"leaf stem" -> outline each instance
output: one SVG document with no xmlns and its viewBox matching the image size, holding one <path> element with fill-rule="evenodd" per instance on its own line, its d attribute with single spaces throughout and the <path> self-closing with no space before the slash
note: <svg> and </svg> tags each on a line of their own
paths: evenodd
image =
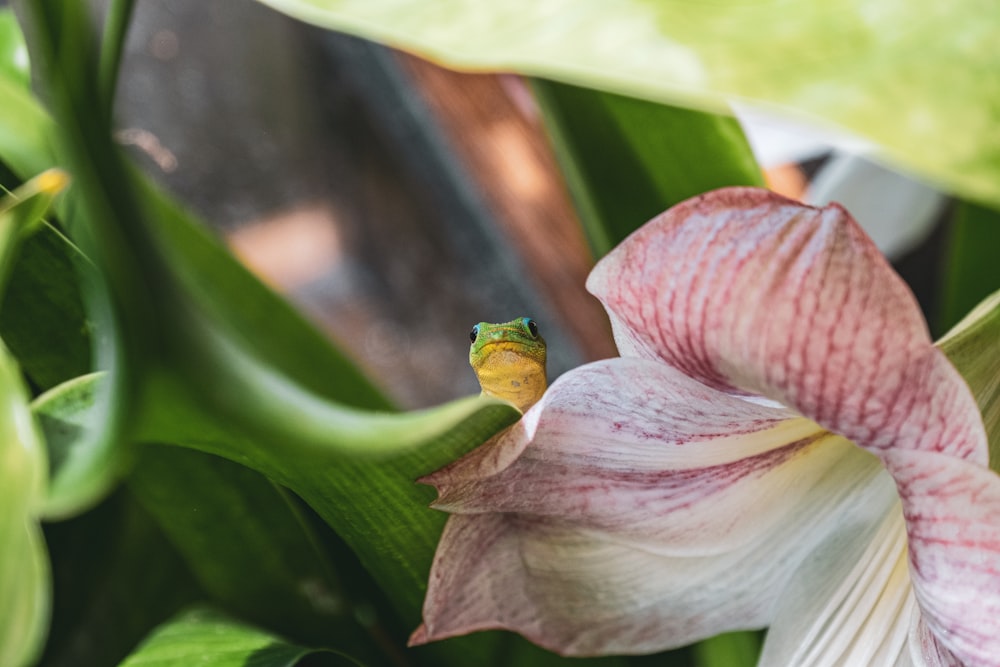
<svg viewBox="0 0 1000 667">
<path fill-rule="evenodd" d="M 125 38 L 135 4 L 134 0 L 111 0 L 105 20 L 104 30 L 101 46 L 99 66 L 99 84 L 101 99 L 107 118 L 111 118 L 121 57 L 124 48 Z"/>
</svg>

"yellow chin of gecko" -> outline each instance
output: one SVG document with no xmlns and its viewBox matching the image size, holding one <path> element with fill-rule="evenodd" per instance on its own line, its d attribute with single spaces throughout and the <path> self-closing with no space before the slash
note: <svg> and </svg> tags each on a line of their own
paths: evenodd
<svg viewBox="0 0 1000 667">
<path fill-rule="evenodd" d="M 479 363 L 472 365 L 484 394 L 510 402 L 523 412 L 539 400 L 547 388 L 544 357 L 538 359 L 525 353 L 523 345 L 507 342 L 497 342 L 488 346 L 484 351 L 488 350 Z"/>
</svg>

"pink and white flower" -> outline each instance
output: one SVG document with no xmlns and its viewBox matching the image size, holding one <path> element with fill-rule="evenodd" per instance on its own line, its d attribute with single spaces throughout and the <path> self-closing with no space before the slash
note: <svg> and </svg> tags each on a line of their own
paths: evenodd
<svg viewBox="0 0 1000 667">
<path fill-rule="evenodd" d="M 762 665 L 1000 665 L 1000 478 L 988 468 L 987 440 L 977 405 L 961 376 L 932 341 L 912 294 L 851 217 L 837 205 L 815 209 L 758 189 L 728 188 L 684 202 L 642 227 L 596 266 L 587 284 L 608 310 L 621 357 L 588 364 L 562 375 L 518 423 L 452 465 L 425 478 L 440 492 L 435 506 L 451 513 L 433 564 L 422 624 L 411 640 L 417 644 L 483 629 L 509 628 L 552 650 L 569 655 L 645 653 L 686 644 L 725 631 L 770 626 Z"/>
</svg>

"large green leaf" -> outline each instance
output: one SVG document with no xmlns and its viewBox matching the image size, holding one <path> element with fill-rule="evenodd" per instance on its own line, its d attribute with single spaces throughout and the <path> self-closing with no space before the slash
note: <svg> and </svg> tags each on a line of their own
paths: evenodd
<svg viewBox="0 0 1000 667">
<path fill-rule="evenodd" d="M 595 255 L 601 257 L 635 229 L 664 210 L 685 199 L 719 187 L 734 185 L 763 185 L 763 179 L 739 124 L 731 117 L 675 107 L 569 85 L 540 80 L 533 83 L 549 131 Z"/>
<path fill-rule="evenodd" d="M 290 667 L 298 664 L 307 656 L 312 656 L 309 665 L 349 666 L 360 667 L 360 663 L 344 655 L 328 651 L 317 651 L 287 642 L 275 636 L 208 609 L 193 609 L 178 616 L 161 626 L 122 663 L 122 667 Z"/>
<path fill-rule="evenodd" d="M 751 100 L 857 134 L 878 144 L 886 155 L 973 198 L 1000 203 L 1000 109 L 996 104 L 995 72 L 1000 68 L 1000 13 L 990 1 L 975 0 L 941 3 L 930 0 L 791 0 L 693 2 L 686 0 L 567 1 L 563 2 L 448 0 L 262 0 L 270 6 L 315 24 L 353 33 L 416 52 L 456 67 L 520 72 L 669 103 L 725 111 L 727 99 Z"/>
<path fill-rule="evenodd" d="M 697 643 L 692 648 L 695 662 L 701 667 L 753 667 L 757 665 L 761 647 L 761 633 L 745 631 L 741 632 L 724 633 Z"/>
</svg>

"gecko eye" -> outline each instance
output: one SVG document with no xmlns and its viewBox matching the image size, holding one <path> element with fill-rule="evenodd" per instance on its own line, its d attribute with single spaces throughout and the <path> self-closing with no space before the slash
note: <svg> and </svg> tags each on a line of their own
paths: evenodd
<svg viewBox="0 0 1000 667">
<path fill-rule="evenodd" d="M 539 334 L 538 327 L 535 321 L 529 318 L 525 318 L 525 324 L 528 329 L 530 333 L 533 337 L 537 338 Z"/>
<path fill-rule="evenodd" d="M 469 336 L 470 334 L 470 341 L 475 342 L 477 338 L 479 331 L 479 327 L 480 326 L 476 325 L 471 329 Z"/>
</svg>

